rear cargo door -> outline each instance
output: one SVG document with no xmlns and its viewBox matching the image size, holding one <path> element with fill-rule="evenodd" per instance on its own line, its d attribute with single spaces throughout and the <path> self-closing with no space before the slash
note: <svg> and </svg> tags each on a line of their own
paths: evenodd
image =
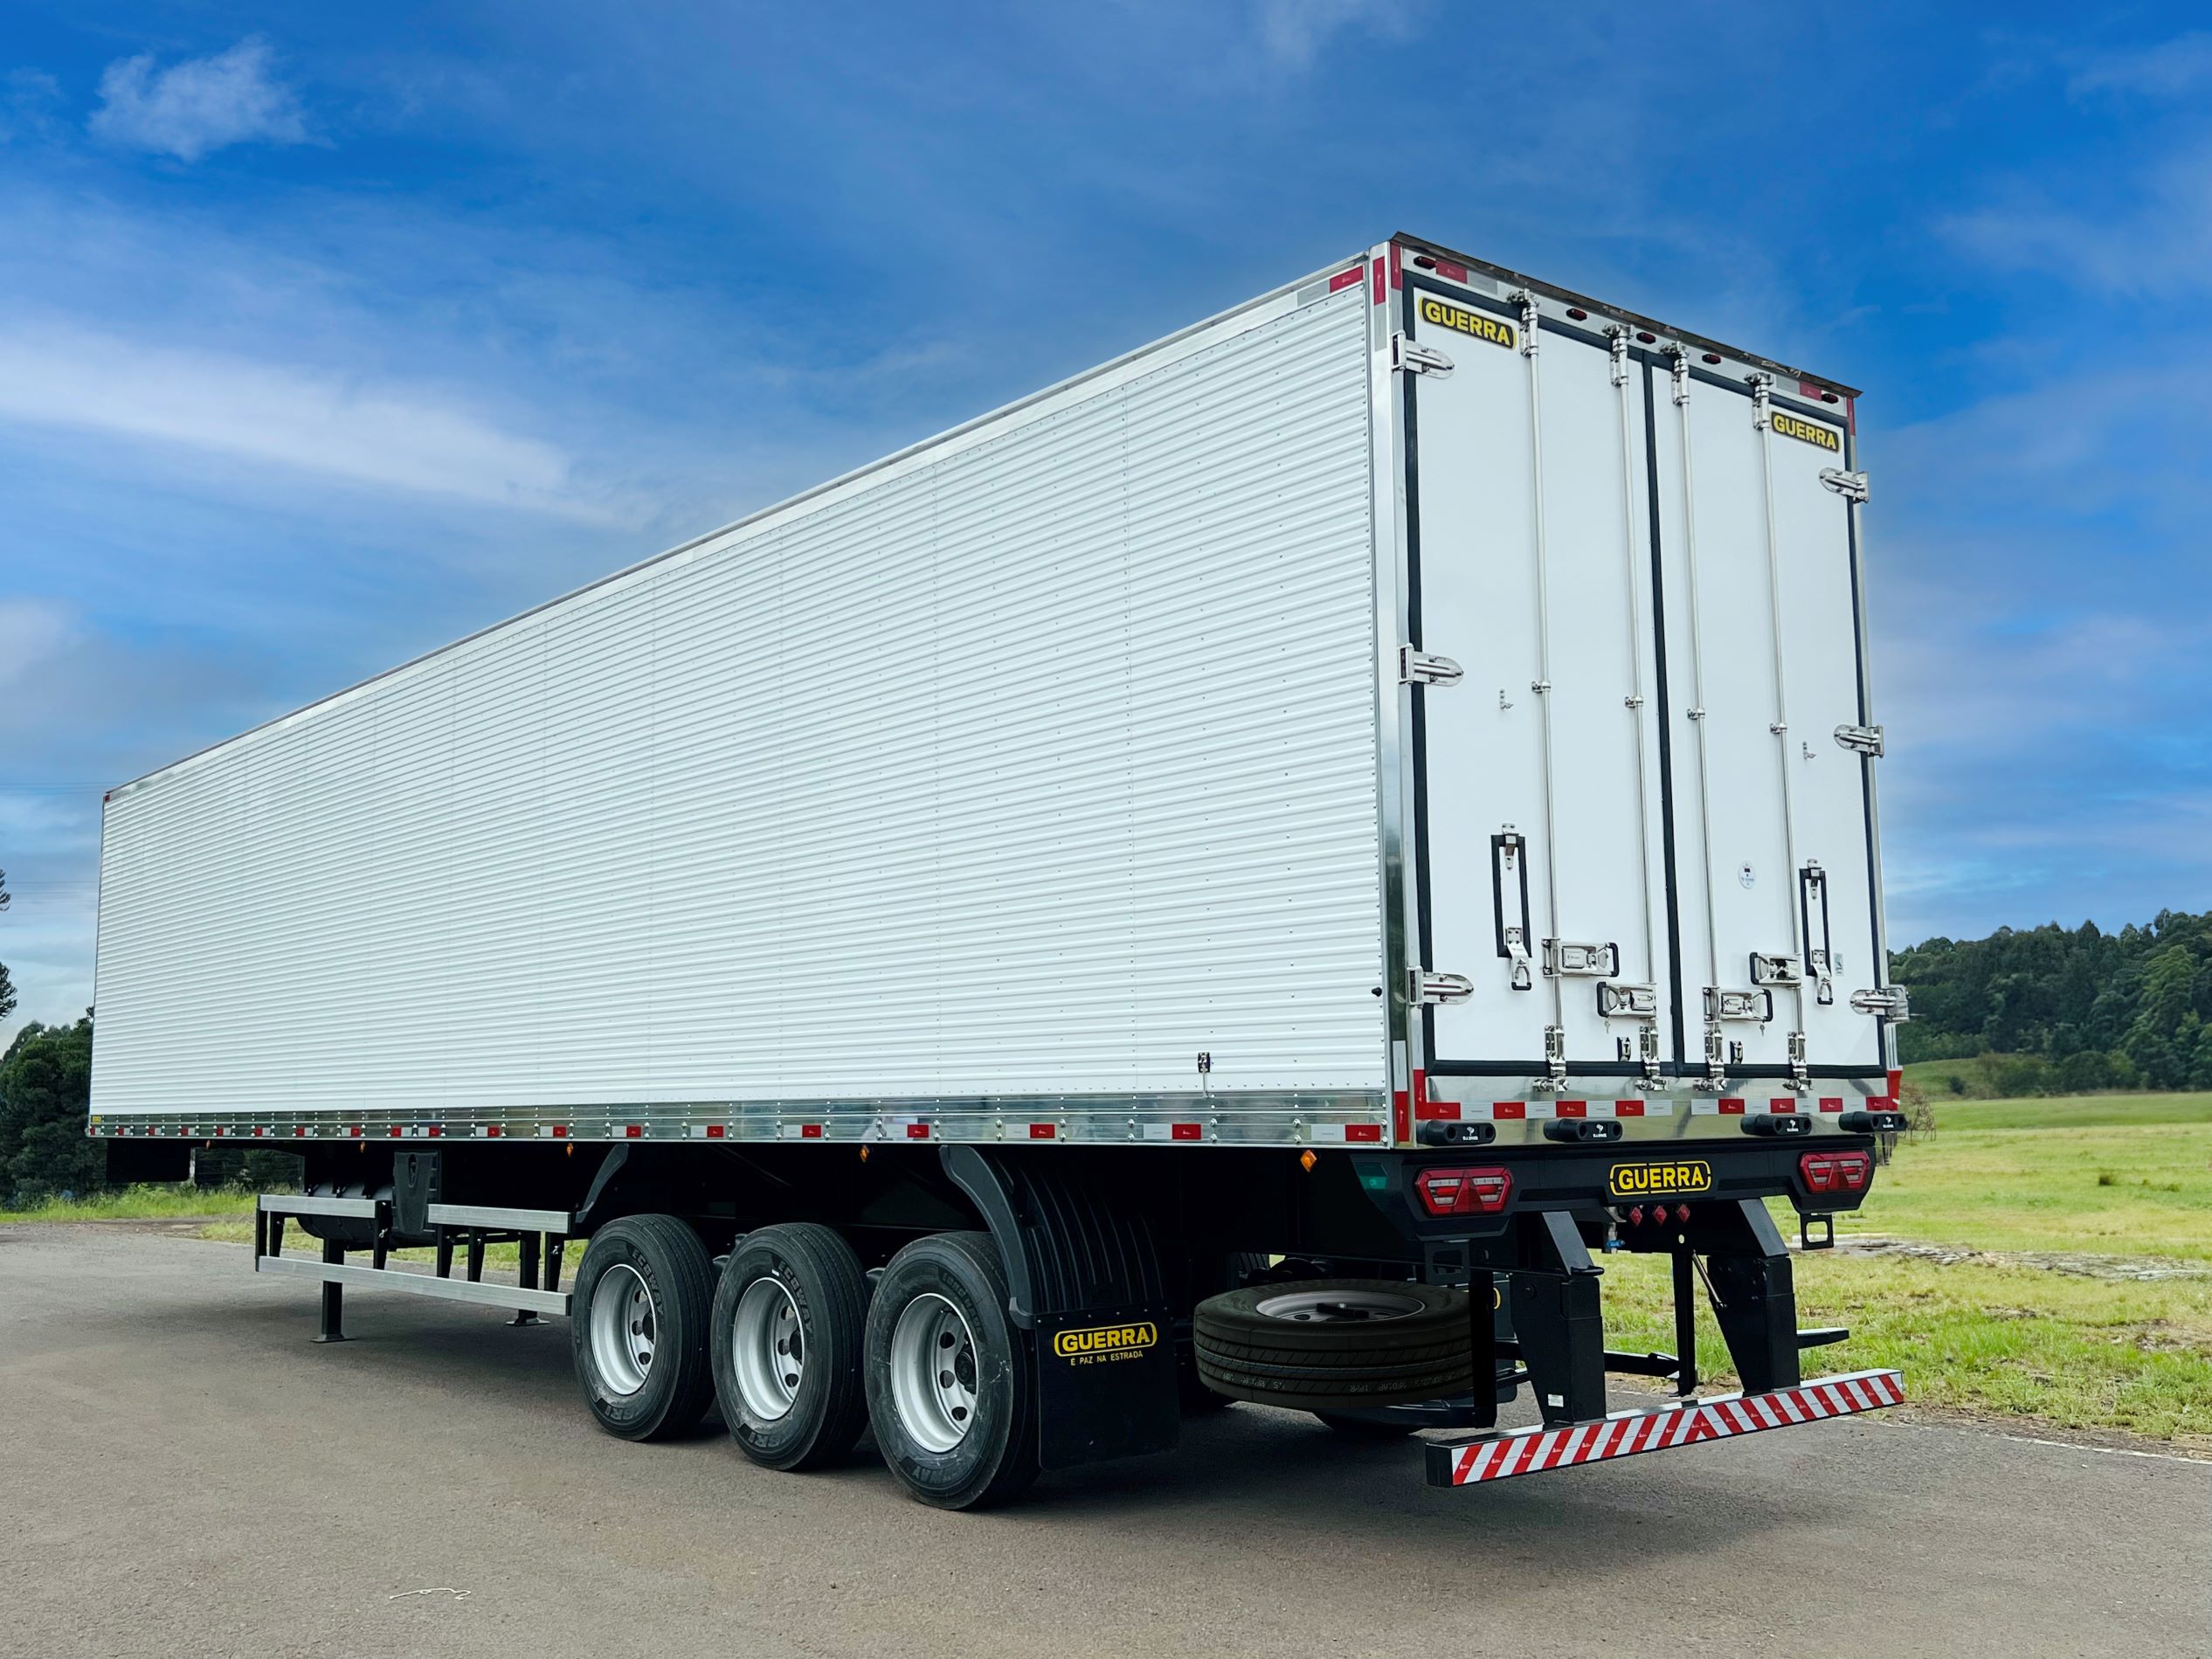
<svg viewBox="0 0 2212 1659">
<path fill-rule="evenodd" d="M 1440 668 L 1418 659 L 1407 665 L 1416 690 L 1415 850 L 1424 965 L 1471 981 L 1471 991 L 1424 1008 L 1427 1068 L 1438 1074 L 1640 1075 L 1678 1068 L 1676 997 L 1667 909 L 1645 370 L 1626 344 L 1553 317 L 1535 334 L 1517 295 L 1487 297 L 1408 280 L 1400 326 L 1414 349 L 1402 382 L 1407 430 L 1412 636 L 1421 653 L 1464 670 L 1455 684 L 1435 683 Z"/>
<path fill-rule="evenodd" d="M 1677 356 L 1650 365 L 1675 787 L 1671 805 L 1683 979 L 1695 1069 L 1739 1077 L 1879 1075 L 1884 1061 L 1880 1020 L 1851 1006 L 1851 992 L 1883 984 L 1873 874 L 1864 701 L 1848 417 L 1812 386 L 1699 368 Z"/>
</svg>

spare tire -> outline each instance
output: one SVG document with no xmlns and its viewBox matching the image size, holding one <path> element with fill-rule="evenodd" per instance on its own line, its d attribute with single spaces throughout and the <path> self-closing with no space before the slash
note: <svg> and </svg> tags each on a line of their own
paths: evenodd
<svg viewBox="0 0 2212 1659">
<path fill-rule="evenodd" d="M 1463 1290 L 1403 1282 L 1362 1279 L 1328 1279 L 1252 1286 L 1209 1297 L 1193 1310 L 1193 1349 L 1199 1374 L 1207 1387 L 1228 1397 L 1303 1410 L 1351 1409 L 1455 1396 L 1472 1390 L 1472 1358 L 1469 1298 Z"/>
</svg>

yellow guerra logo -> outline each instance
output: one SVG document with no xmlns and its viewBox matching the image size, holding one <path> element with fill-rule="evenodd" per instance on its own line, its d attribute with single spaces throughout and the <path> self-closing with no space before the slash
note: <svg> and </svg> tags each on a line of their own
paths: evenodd
<svg viewBox="0 0 2212 1659">
<path fill-rule="evenodd" d="M 1158 1327 L 1149 1321 L 1131 1324 L 1073 1329 L 1056 1333 L 1052 1342 L 1054 1353 L 1064 1359 L 1076 1360 L 1117 1358 L 1140 1352 L 1155 1345 L 1158 1340 Z"/>
<path fill-rule="evenodd" d="M 1517 346 L 1517 335 L 1513 324 L 1428 295 L 1422 297 L 1418 312 L 1422 320 L 1433 325 L 1448 328 L 1509 349 Z"/>
<path fill-rule="evenodd" d="M 1832 428 L 1806 420 L 1777 410 L 1772 416 L 1773 429 L 1783 435 L 1840 453 L 1842 448 L 1841 435 Z"/>
<path fill-rule="evenodd" d="M 1681 1159 L 1648 1161 L 1614 1165 L 1610 1171 L 1611 1195 L 1620 1198 L 1658 1198 L 1704 1193 L 1712 1190 L 1713 1179 L 1710 1165 L 1703 1160 Z"/>
</svg>

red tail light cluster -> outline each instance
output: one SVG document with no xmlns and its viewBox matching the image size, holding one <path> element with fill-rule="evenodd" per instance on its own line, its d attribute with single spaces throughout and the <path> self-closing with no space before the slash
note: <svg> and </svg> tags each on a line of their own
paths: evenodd
<svg viewBox="0 0 2212 1659">
<path fill-rule="evenodd" d="M 1512 1185 L 1510 1171 L 1500 1167 L 1476 1168 L 1439 1168 L 1425 1170 L 1417 1176 L 1414 1184 L 1424 1207 L 1434 1216 L 1497 1213 L 1505 1208 Z"/>
<path fill-rule="evenodd" d="M 1801 1172 L 1808 1191 L 1817 1193 L 1863 1192 L 1868 1185 L 1873 1164 L 1870 1154 L 1864 1151 L 1810 1151 L 1800 1158 Z"/>
</svg>

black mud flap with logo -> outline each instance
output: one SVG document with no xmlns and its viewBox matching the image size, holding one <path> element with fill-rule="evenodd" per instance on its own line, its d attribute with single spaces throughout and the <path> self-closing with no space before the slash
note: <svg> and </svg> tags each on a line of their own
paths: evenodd
<svg viewBox="0 0 2212 1659">
<path fill-rule="evenodd" d="M 939 1152 L 945 1174 L 976 1204 L 1002 1257 L 1010 1289 L 1010 1317 L 1033 1338 L 1039 1411 L 1039 1462 L 1047 1469 L 1172 1449 L 1179 1438 L 1180 1417 L 1172 1310 L 1153 1228 L 1141 1209 L 1116 1199 L 1102 1183 L 1041 1162 L 972 1145 L 952 1144 Z"/>
<path fill-rule="evenodd" d="M 1174 1347 L 1169 1310 L 1162 1304 L 1039 1314 L 1036 1327 L 1040 1428 L 1040 1462 L 1045 1468 L 1056 1468 L 1171 1448 L 1180 1433 Z"/>
</svg>

